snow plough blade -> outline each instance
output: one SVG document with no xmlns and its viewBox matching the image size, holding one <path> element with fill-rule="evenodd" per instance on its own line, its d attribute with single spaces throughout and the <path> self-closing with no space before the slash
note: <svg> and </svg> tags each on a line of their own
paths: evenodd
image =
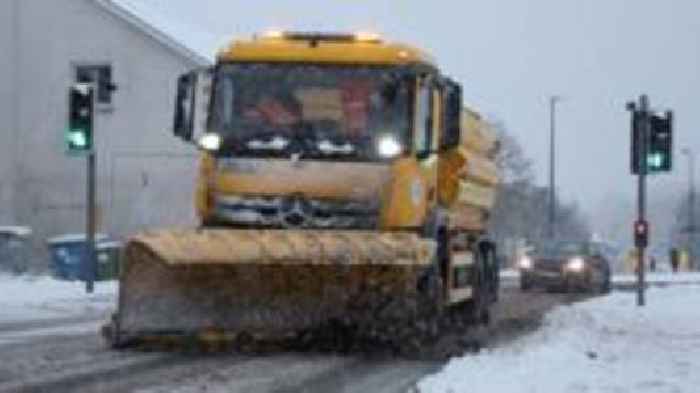
<svg viewBox="0 0 700 393">
<path fill-rule="evenodd" d="M 320 231 L 207 229 L 203 230 L 157 232 L 138 236 L 130 240 L 125 248 L 117 311 L 114 315 L 108 338 L 116 348 L 141 340 L 163 336 L 193 336 L 215 333 L 222 337 L 233 337 L 243 333 L 262 339 L 277 339 L 335 320 L 368 329 L 381 318 L 380 313 L 393 313 L 383 317 L 398 321 L 418 312 L 407 299 L 416 298 L 420 280 L 433 259 L 434 243 L 412 234 L 347 231 Z M 389 310 L 386 305 L 398 301 L 402 307 Z"/>
</svg>

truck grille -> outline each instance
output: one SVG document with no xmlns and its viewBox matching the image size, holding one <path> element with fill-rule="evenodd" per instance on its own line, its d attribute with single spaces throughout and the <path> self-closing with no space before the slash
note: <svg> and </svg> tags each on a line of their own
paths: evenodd
<svg viewBox="0 0 700 393">
<path fill-rule="evenodd" d="M 283 197 L 271 196 L 242 197 L 236 196 L 217 197 L 215 211 L 218 218 L 235 224 L 256 225 L 271 227 L 296 228 L 364 229 L 373 229 L 378 225 L 379 209 L 379 202 L 336 201 L 308 199 L 300 195 Z"/>
</svg>

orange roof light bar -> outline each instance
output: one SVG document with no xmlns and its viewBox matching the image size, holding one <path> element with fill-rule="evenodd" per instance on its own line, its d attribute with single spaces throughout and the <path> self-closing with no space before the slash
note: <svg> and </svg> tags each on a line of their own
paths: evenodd
<svg viewBox="0 0 700 393">
<path fill-rule="evenodd" d="M 234 40 L 217 54 L 217 62 L 294 62 L 298 63 L 398 65 L 411 63 L 434 64 L 434 60 L 430 55 L 418 48 L 399 43 L 385 42 L 378 34 L 369 32 L 331 33 L 307 32 L 287 32 L 279 30 L 271 30 L 256 36 L 251 40 Z"/>
<path fill-rule="evenodd" d="M 293 41 L 335 42 L 358 42 L 379 43 L 381 42 L 381 38 L 378 34 L 370 32 L 358 32 L 353 34 L 339 33 L 305 32 L 285 32 L 277 30 L 271 30 L 262 34 L 261 38 L 266 39 L 277 40 L 281 39 Z"/>
</svg>

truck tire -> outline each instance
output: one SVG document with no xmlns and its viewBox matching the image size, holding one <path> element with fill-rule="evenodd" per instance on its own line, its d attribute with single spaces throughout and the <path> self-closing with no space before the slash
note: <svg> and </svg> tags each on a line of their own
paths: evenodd
<svg viewBox="0 0 700 393">
<path fill-rule="evenodd" d="M 438 309 L 446 305 L 446 289 L 445 285 L 447 273 L 451 267 L 451 239 L 448 231 L 447 216 L 438 210 L 430 214 L 421 232 L 424 238 L 432 239 L 436 243 L 436 247 L 433 262 L 427 272 L 428 275 L 432 275 L 432 277 L 426 277 L 427 280 L 422 280 L 432 292 L 430 295 L 434 298 Z"/>
<path fill-rule="evenodd" d="M 479 247 L 484 259 L 483 258 L 484 266 L 484 285 L 488 293 L 488 297 L 487 298 L 489 303 L 494 303 L 498 301 L 499 291 L 499 270 L 496 259 L 495 246 L 489 242 L 484 242 Z"/>
<path fill-rule="evenodd" d="M 431 313 L 434 313 L 437 319 L 446 305 L 445 283 L 444 278 L 445 274 L 444 269 L 450 265 L 449 242 L 449 237 L 444 227 L 433 227 L 426 231 L 425 235 L 436 242 L 436 248 L 431 266 L 425 272 L 425 274 L 418 283 L 418 289 L 421 294 L 423 299 L 422 303 L 432 309 Z"/>
<path fill-rule="evenodd" d="M 490 304 L 489 299 L 490 293 L 488 282 L 487 284 L 484 269 L 485 262 L 484 255 L 479 251 L 477 251 L 476 259 L 477 261 L 473 283 L 473 295 L 471 300 L 467 302 L 467 311 L 469 314 L 470 319 L 473 323 L 486 325 L 490 323 Z"/>
<path fill-rule="evenodd" d="M 603 281 L 600 290 L 600 294 L 609 294 L 611 291 L 611 276 L 610 272 L 605 272 L 604 275 Z"/>
</svg>

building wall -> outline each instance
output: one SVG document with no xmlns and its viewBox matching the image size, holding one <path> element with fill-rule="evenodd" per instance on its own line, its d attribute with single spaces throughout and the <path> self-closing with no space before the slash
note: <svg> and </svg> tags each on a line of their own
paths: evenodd
<svg viewBox="0 0 700 393">
<path fill-rule="evenodd" d="M 0 225 L 16 224 L 15 220 L 12 199 L 15 170 L 14 160 L 15 154 L 14 144 L 16 139 L 15 128 L 14 106 L 15 102 L 13 98 L 15 88 L 14 77 L 16 70 L 15 54 L 16 50 L 15 27 L 14 19 L 17 0 L 7 0 L 0 2 L 0 49 L 3 59 L 0 63 Z"/>
<path fill-rule="evenodd" d="M 19 61 L 19 83 L 22 87 L 19 97 L 18 129 L 21 134 L 18 149 L 22 156 L 17 189 L 19 219 L 31 225 L 40 239 L 68 232 L 83 232 L 85 223 L 85 159 L 66 156 L 62 135 L 67 121 L 67 88 L 75 79 L 74 67 L 78 64 L 112 64 L 113 82 L 119 86 L 110 109 L 98 111 L 96 119 L 96 144 L 98 172 L 98 214 L 100 230 L 114 234 L 125 235 L 144 228 L 193 223 L 192 193 L 196 166 L 196 152 L 171 135 L 170 130 L 177 75 L 197 65 L 180 54 L 164 46 L 123 20 L 107 12 L 91 0 L 50 1 L 38 0 L 20 0 L 19 34 L 22 51 Z"/>
</svg>

